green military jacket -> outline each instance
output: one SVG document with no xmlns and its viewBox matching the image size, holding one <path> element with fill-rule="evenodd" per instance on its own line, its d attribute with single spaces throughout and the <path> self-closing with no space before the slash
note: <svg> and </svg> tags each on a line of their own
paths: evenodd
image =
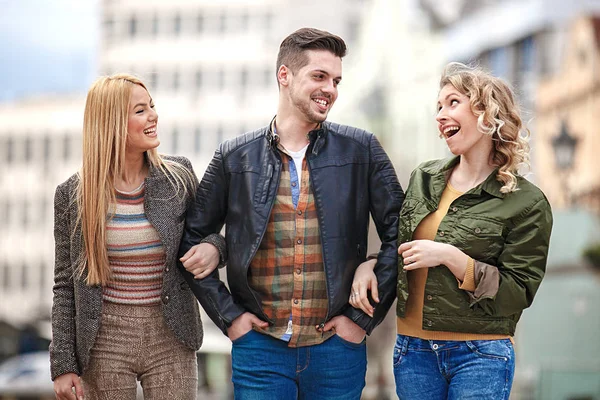
<svg viewBox="0 0 600 400">
<path fill-rule="evenodd" d="M 514 335 L 516 324 L 525 308 L 529 307 L 544 275 L 552 224 L 551 207 L 542 191 L 524 178 L 518 177 L 518 191 L 506 194 L 500 192 L 502 184 L 496 180 L 496 170 L 485 181 L 468 191 L 453 202 L 438 228 L 435 241 L 450 244 L 458 248 L 475 260 L 475 276 L 476 284 L 487 281 L 487 289 L 470 292 L 459 289 L 457 280 L 450 270 L 443 265 L 429 269 L 425 290 L 422 328 L 428 330 L 483 334 L 499 334 Z M 398 245 L 411 240 L 417 226 L 429 214 L 437 209 L 450 172 L 459 160 L 459 156 L 444 160 L 436 160 L 423 163 L 412 173 L 400 217 L 398 236 Z M 399 257 L 397 296 L 397 316 L 404 317 L 406 304 L 409 294 L 406 273 L 403 269 L 402 257 Z M 495 288 L 489 289 L 490 281 Z"/>
</svg>

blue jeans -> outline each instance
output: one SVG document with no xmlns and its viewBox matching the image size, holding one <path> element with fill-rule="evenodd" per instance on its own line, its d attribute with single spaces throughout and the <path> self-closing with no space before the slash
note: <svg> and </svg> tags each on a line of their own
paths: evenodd
<svg viewBox="0 0 600 400">
<path fill-rule="evenodd" d="M 349 342 L 336 335 L 321 344 L 311 346 L 294 348 L 288 347 L 286 342 L 252 330 L 234 341 L 232 347 L 232 378 L 235 400 L 299 400 L 309 399 L 346 400 L 359 399 L 364 388 L 367 363 L 366 354 L 366 340 L 359 344 Z"/>
<path fill-rule="evenodd" d="M 397 394 L 400 400 L 425 399 L 432 400 L 443 399 L 480 400 L 508 399 L 513 381 L 515 362 L 514 350 L 510 339 L 494 340 L 451 341 L 425 340 L 407 336 L 397 335 L 393 358 Z"/>
</svg>

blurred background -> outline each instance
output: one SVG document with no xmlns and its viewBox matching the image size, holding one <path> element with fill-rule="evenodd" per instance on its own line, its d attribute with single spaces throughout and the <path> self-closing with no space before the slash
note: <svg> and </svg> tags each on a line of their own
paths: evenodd
<svg viewBox="0 0 600 400">
<path fill-rule="evenodd" d="M 375 133 L 392 159 L 404 187 L 413 168 L 425 160 L 450 155 L 438 136 L 434 119 L 439 76 L 448 61 L 476 62 L 514 84 L 531 134 L 532 160 L 527 177 L 543 189 L 553 206 L 555 220 L 546 276 L 532 307 L 524 312 L 516 334 L 517 369 L 512 399 L 600 400 L 600 128 L 596 127 L 600 113 L 600 0 L 182 0 L 0 0 L 0 275 L 0 399 L 52 399 L 48 359 L 53 277 L 53 199 L 55 186 L 69 177 L 80 166 L 83 111 L 87 88 L 98 75 L 123 71 L 139 75 L 148 85 L 160 116 L 161 152 L 188 156 L 201 177 L 218 143 L 268 123 L 277 108 L 276 57 L 280 40 L 299 27 L 310 26 L 328 30 L 343 37 L 349 46 L 339 98 L 329 120 L 359 126 Z M 204 315 L 205 341 L 199 353 L 200 399 L 231 399 L 229 342 Z M 395 399 L 391 357 L 395 336 L 394 310 L 368 340 L 368 374 L 363 399 Z M 372 251 L 378 245 L 372 228 Z"/>
</svg>

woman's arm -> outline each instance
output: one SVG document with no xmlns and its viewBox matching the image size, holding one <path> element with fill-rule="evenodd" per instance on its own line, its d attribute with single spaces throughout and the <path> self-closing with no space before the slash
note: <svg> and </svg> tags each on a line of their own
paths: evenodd
<svg viewBox="0 0 600 400">
<path fill-rule="evenodd" d="M 76 358 L 76 347 L 75 304 L 73 274 L 74 270 L 71 264 L 71 249 L 70 245 L 71 229 L 69 217 L 70 195 L 68 188 L 69 184 L 65 183 L 57 188 L 54 201 L 54 227 L 55 249 L 55 259 L 52 316 L 52 341 L 50 345 L 51 376 L 53 380 L 60 375 L 71 372 L 79 375 L 80 373 Z"/>
</svg>

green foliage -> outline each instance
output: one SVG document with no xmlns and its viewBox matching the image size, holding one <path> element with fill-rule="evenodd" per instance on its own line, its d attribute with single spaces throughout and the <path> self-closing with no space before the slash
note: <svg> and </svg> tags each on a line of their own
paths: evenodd
<svg viewBox="0 0 600 400">
<path fill-rule="evenodd" d="M 592 245 L 591 245 L 584 249 L 583 257 L 590 263 L 593 268 L 600 270 L 600 243 L 596 243 Z"/>
</svg>

